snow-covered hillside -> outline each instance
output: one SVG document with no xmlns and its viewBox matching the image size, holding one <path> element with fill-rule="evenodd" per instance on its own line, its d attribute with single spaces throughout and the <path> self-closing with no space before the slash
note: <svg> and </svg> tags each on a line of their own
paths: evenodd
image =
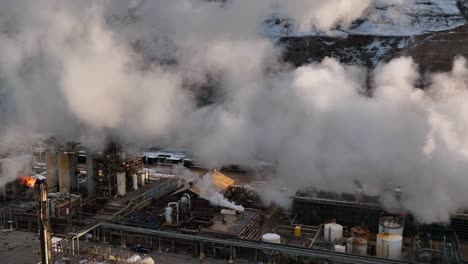
<svg viewBox="0 0 468 264">
<path fill-rule="evenodd" d="M 390 4 L 391 1 L 381 0 L 374 0 L 372 5 L 365 11 L 361 19 L 346 27 L 338 26 L 336 29 L 326 33 L 314 31 L 306 32 L 299 32 L 295 24 L 294 19 L 282 17 L 279 13 L 266 23 L 266 34 L 272 37 L 314 35 L 365 35 L 388 36 L 403 36 L 416 35 L 431 32 L 449 30 L 465 24 L 466 22 L 457 5 L 458 0 L 404 0 L 399 4 Z"/>
</svg>

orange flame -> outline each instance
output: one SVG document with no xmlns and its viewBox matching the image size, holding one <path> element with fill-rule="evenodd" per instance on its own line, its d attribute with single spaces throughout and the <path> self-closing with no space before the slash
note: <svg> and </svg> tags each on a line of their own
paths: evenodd
<svg viewBox="0 0 468 264">
<path fill-rule="evenodd" d="M 21 180 L 21 184 L 25 185 L 31 188 L 33 188 L 35 183 L 36 179 L 31 176 L 22 176 L 20 182 Z"/>
</svg>

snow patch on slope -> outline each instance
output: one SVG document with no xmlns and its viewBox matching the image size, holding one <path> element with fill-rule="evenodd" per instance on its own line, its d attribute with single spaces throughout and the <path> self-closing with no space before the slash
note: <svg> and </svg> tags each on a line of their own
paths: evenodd
<svg viewBox="0 0 468 264">
<path fill-rule="evenodd" d="M 460 11 L 457 5 L 458 0 L 405 0 L 398 4 L 384 0 L 373 0 L 372 5 L 366 10 L 361 19 L 354 22 L 350 27 L 346 28 L 339 26 L 333 30 L 326 32 L 311 31 L 307 32 L 301 32 L 295 22 L 293 18 L 286 18 L 280 14 L 275 14 L 265 24 L 265 34 L 273 38 L 278 38 L 284 36 L 338 36 L 343 37 L 349 34 L 354 35 L 396 36 L 408 36 L 448 30 L 461 26 L 467 23 Z"/>
<path fill-rule="evenodd" d="M 433 32 L 449 30 L 467 23 L 463 17 L 457 5 L 457 0 L 406 0 L 400 5 L 382 5 L 377 2 L 369 9 L 365 15 L 365 19 L 358 22 L 347 31 L 349 34 L 366 35 L 383 35 L 404 36 L 421 34 L 429 32 Z"/>
</svg>

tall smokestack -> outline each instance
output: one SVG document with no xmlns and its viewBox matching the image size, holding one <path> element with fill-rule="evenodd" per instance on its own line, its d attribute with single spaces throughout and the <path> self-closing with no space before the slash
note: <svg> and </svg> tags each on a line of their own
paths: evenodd
<svg viewBox="0 0 468 264">
<path fill-rule="evenodd" d="M 51 239 L 49 223 L 49 219 L 47 197 L 47 183 L 45 179 L 37 179 L 34 186 L 35 188 L 35 192 L 37 201 L 38 215 L 40 236 L 40 240 L 42 260 L 41 264 L 51 264 L 52 262 Z"/>
</svg>

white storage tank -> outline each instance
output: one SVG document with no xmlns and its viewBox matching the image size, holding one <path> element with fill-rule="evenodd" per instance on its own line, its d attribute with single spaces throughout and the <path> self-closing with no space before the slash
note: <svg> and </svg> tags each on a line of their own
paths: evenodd
<svg viewBox="0 0 468 264">
<path fill-rule="evenodd" d="M 386 217 L 381 217 L 379 220 L 379 233 L 385 233 L 396 234 L 402 236 L 403 236 L 404 226 L 404 219 L 399 217 L 389 216 L 384 216 Z"/>
<path fill-rule="evenodd" d="M 353 238 L 348 238 L 346 245 L 346 251 L 349 253 L 363 255 L 367 255 L 368 242 L 366 239 L 362 238 L 352 237 Z"/>
<path fill-rule="evenodd" d="M 134 174 L 132 180 L 133 178 L 133 188 L 134 190 L 138 190 L 138 178 L 137 174 Z"/>
<path fill-rule="evenodd" d="M 392 259 L 396 259 L 397 260 L 401 258 L 402 244 L 403 238 L 401 235 L 385 233 L 380 233 L 377 235 L 376 250 L 376 256 L 386 258 Z"/>
<path fill-rule="evenodd" d="M 139 176 L 140 176 L 140 184 L 142 187 L 145 186 L 146 182 L 146 176 L 145 172 L 141 172 Z"/>
<path fill-rule="evenodd" d="M 262 236 L 261 240 L 264 242 L 279 244 L 281 243 L 281 238 L 278 234 L 272 233 L 267 233 Z"/>
<path fill-rule="evenodd" d="M 345 253 L 346 251 L 346 247 L 341 245 L 335 245 L 334 247 L 334 251 L 337 252 Z"/>
<path fill-rule="evenodd" d="M 172 222 L 172 216 L 173 208 L 171 206 L 167 206 L 165 209 L 165 217 L 166 223 L 171 224 Z"/>
<path fill-rule="evenodd" d="M 325 241 L 329 242 L 333 242 L 341 240 L 343 236 L 343 226 L 340 225 L 333 222 L 334 223 L 330 223 L 326 224 L 325 223 L 324 234 Z"/>
<path fill-rule="evenodd" d="M 126 181 L 125 172 L 118 172 L 117 175 L 117 191 L 120 196 L 125 196 L 126 194 Z"/>
</svg>

